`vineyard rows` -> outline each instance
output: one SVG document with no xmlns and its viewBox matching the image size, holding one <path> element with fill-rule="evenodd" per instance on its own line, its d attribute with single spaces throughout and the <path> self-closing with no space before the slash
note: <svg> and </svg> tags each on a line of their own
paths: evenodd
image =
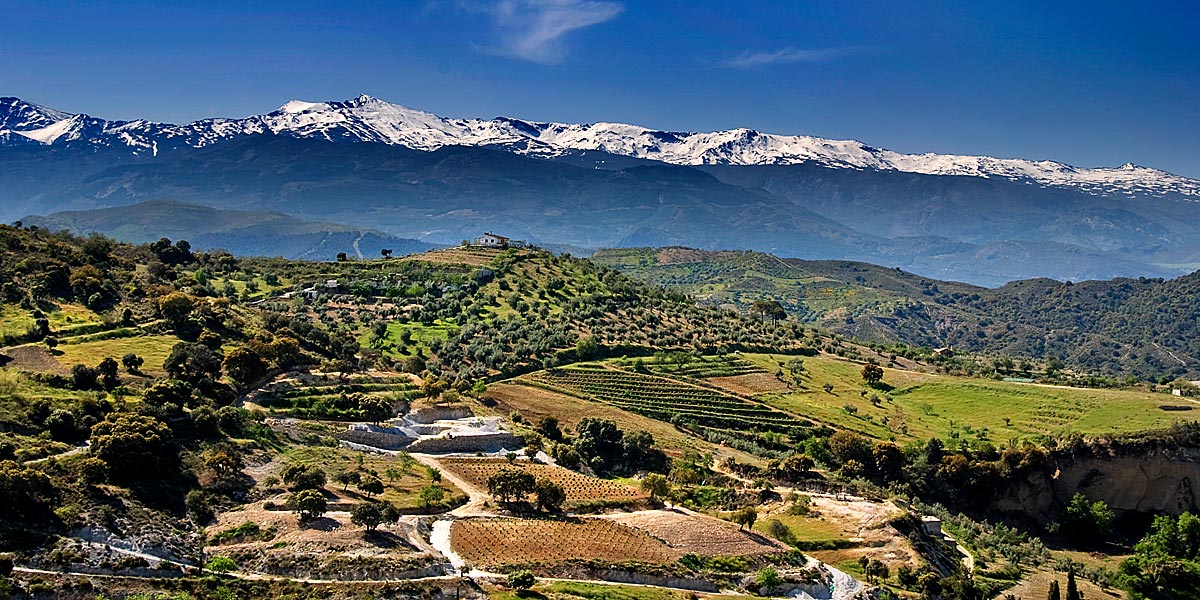
<svg viewBox="0 0 1200 600">
<path fill-rule="evenodd" d="M 486 490 L 488 478 L 503 468 L 518 468 L 530 473 L 536 478 L 547 478 L 563 487 L 568 502 L 623 500 L 634 500 L 646 497 L 646 494 L 635 488 L 615 482 L 588 476 L 557 466 L 521 461 L 510 464 L 503 459 L 461 458 L 444 458 L 439 460 L 445 469 L 463 478 L 476 487 Z"/>
<path fill-rule="evenodd" d="M 737 357 L 721 357 L 712 359 L 700 359 L 681 364 L 659 362 L 646 365 L 654 372 L 669 375 L 698 378 L 723 377 L 742 375 L 765 372 L 761 367 Z"/>
<path fill-rule="evenodd" d="M 644 532 L 605 519 L 590 518 L 567 520 L 497 519 L 461 519 L 454 522 L 451 529 L 451 547 L 468 563 L 490 567 L 508 564 L 535 563 L 554 563 L 572 560 L 598 560 L 616 562 L 635 562 L 668 564 L 678 559 L 681 554 Z"/>
<path fill-rule="evenodd" d="M 532 381 L 582 394 L 629 411 L 670 422 L 676 418 L 708 428 L 735 430 L 751 430 L 787 433 L 808 424 L 785 413 L 736 397 L 705 388 L 693 386 L 662 377 L 606 370 L 602 371 L 566 368 L 539 372 L 529 376 Z"/>
</svg>

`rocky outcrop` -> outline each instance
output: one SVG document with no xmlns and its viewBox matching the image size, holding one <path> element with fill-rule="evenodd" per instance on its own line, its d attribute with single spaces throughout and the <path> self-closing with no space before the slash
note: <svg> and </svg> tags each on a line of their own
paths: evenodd
<svg viewBox="0 0 1200 600">
<path fill-rule="evenodd" d="M 1197 493 L 1200 489 L 1200 447 L 1152 445 L 1139 447 L 1107 448 L 1101 446 L 1057 455 L 1049 468 L 1036 472 L 1003 492 L 998 507 L 1005 511 L 1023 513 L 1043 521 L 1054 519 L 1062 506 L 1079 492 L 1091 499 L 1105 501 L 1113 510 L 1172 514 L 1176 515 L 1186 511 L 1197 512 L 1200 508 Z"/>
<path fill-rule="evenodd" d="M 464 419 L 473 416 L 473 413 L 468 406 L 460 404 L 443 404 L 422 407 L 411 411 L 404 416 L 407 421 L 420 424 L 430 424 L 440 420 L 445 420 Z"/>
</svg>

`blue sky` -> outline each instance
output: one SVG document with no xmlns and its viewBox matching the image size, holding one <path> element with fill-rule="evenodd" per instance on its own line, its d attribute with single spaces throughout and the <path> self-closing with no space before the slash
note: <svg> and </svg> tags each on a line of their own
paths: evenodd
<svg viewBox="0 0 1200 600">
<path fill-rule="evenodd" d="M 363 93 L 446 116 L 512 116 L 537 120 L 630 122 L 669 130 L 711 130 L 737 127 L 858 140 L 890 149 L 1055 159 L 1087 167 L 1134 162 L 1200 178 L 1200 37 L 1194 31 L 1200 9 L 1185 3 L 1074 2 L 792 1 L 473 0 L 228 2 L 7 0 L 0 35 L 0 95 L 14 95 L 57 108 L 109 118 L 147 118 L 178 123 L 208 116 L 242 116 L 270 111 L 289 99 L 344 99 Z"/>
</svg>

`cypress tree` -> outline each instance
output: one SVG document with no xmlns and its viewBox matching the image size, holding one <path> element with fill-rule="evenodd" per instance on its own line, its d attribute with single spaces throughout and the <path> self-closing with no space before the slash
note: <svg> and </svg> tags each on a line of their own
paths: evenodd
<svg viewBox="0 0 1200 600">
<path fill-rule="evenodd" d="M 1068 571 L 1068 575 L 1065 600 L 1082 600 L 1082 597 L 1079 592 L 1077 586 L 1073 570 Z"/>
<path fill-rule="evenodd" d="M 1047 600 L 1062 600 L 1060 592 L 1060 587 L 1058 582 L 1056 579 L 1051 581 L 1048 593 Z"/>
</svg>

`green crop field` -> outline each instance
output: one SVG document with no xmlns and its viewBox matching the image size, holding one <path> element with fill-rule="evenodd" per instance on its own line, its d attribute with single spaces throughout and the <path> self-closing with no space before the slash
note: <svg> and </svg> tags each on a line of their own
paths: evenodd
<svg viewBox="0 0 1200 600">
<path fill-rule="evenodd" d="M 57 361 L 68 368 L 76 364 L 83 364 L 94 367 L 106 357 L 111 357 L 119 361 L 127 353 L 134 353 L 146 360 L 142 370 L 150 373 L 161 372 L 163 364 L 173 348 L 181 340 L 171 335 L 151 335 L 99 340 L 75 344 L 62 344 L 55 350 Z"/>
<path fill-rule="evenodd" d="M 386 336 L 381 342 L 373 345 L 371 333 L 365 328 L 359 333 L 359 342 L 365 347 L 376 347 L 386 356 L 394 358 L 414 355 L 418 349 L 427 356 L 429 352 L 429 343 L 435 340 L 443 340 L 457 332 L 458 326 L 449 321 L 440 319 L 430 324 L 425 324 L 418 322 L 410 322 L 406 323 L 394 322 L 388 323 Z M 401 336 L 406 330 L 411 337 L 408 344 L 402 344 Z"/>
<path fill-rule="evenodd" d="M 862 381 L 860 364 L 824 356 L 803 358 L 805 369 L 792 392 L 763 394 L 756 396 L 766 404 L 840 428 L 856 431 L 876 438 L 919 439 L 931 437 L 994 442 L 1078 433 L 1083 434 L 1128 433 L 1163 428 L 1178 421 L 1200 418 L 1200 410 L 1169 411 L 1159 408 L 1164 405 L 1191 405 L 1189 400 L 1168 395 L 1134 390 L 1068 388 L 911 372 L 885 368 L 884 389 L 868 389 Z M 775 369 L 791 357 L 744 354 L 743 358 L 768 369 Z M 827 383 L 833 386 L 828 392 L 822 388 Z"/>
<path fill-rule="evenodd" d="M 777 520 L 787 527 L 796 542 L 801 543 L 849 543 L 838 524 L 815 517 L 781 514 L 765 515 L 754 524 L 753 529 L 761 533 L 769 535 L 768 523 L 773 520 Z"/>
<path fill-rule="evenodd" d="M 70 335 L 77 329 L 101 325 L 103 321 L 97 313 L 81 305 L 62 303 L 52 310 L 44 311 L 54 334 L 59 336 Z M 0 305 L 0 346 L 9 338 L 18 338 L 25 335 L 36 324 L 31 312 L 10 304 Z"/>
</svg>

